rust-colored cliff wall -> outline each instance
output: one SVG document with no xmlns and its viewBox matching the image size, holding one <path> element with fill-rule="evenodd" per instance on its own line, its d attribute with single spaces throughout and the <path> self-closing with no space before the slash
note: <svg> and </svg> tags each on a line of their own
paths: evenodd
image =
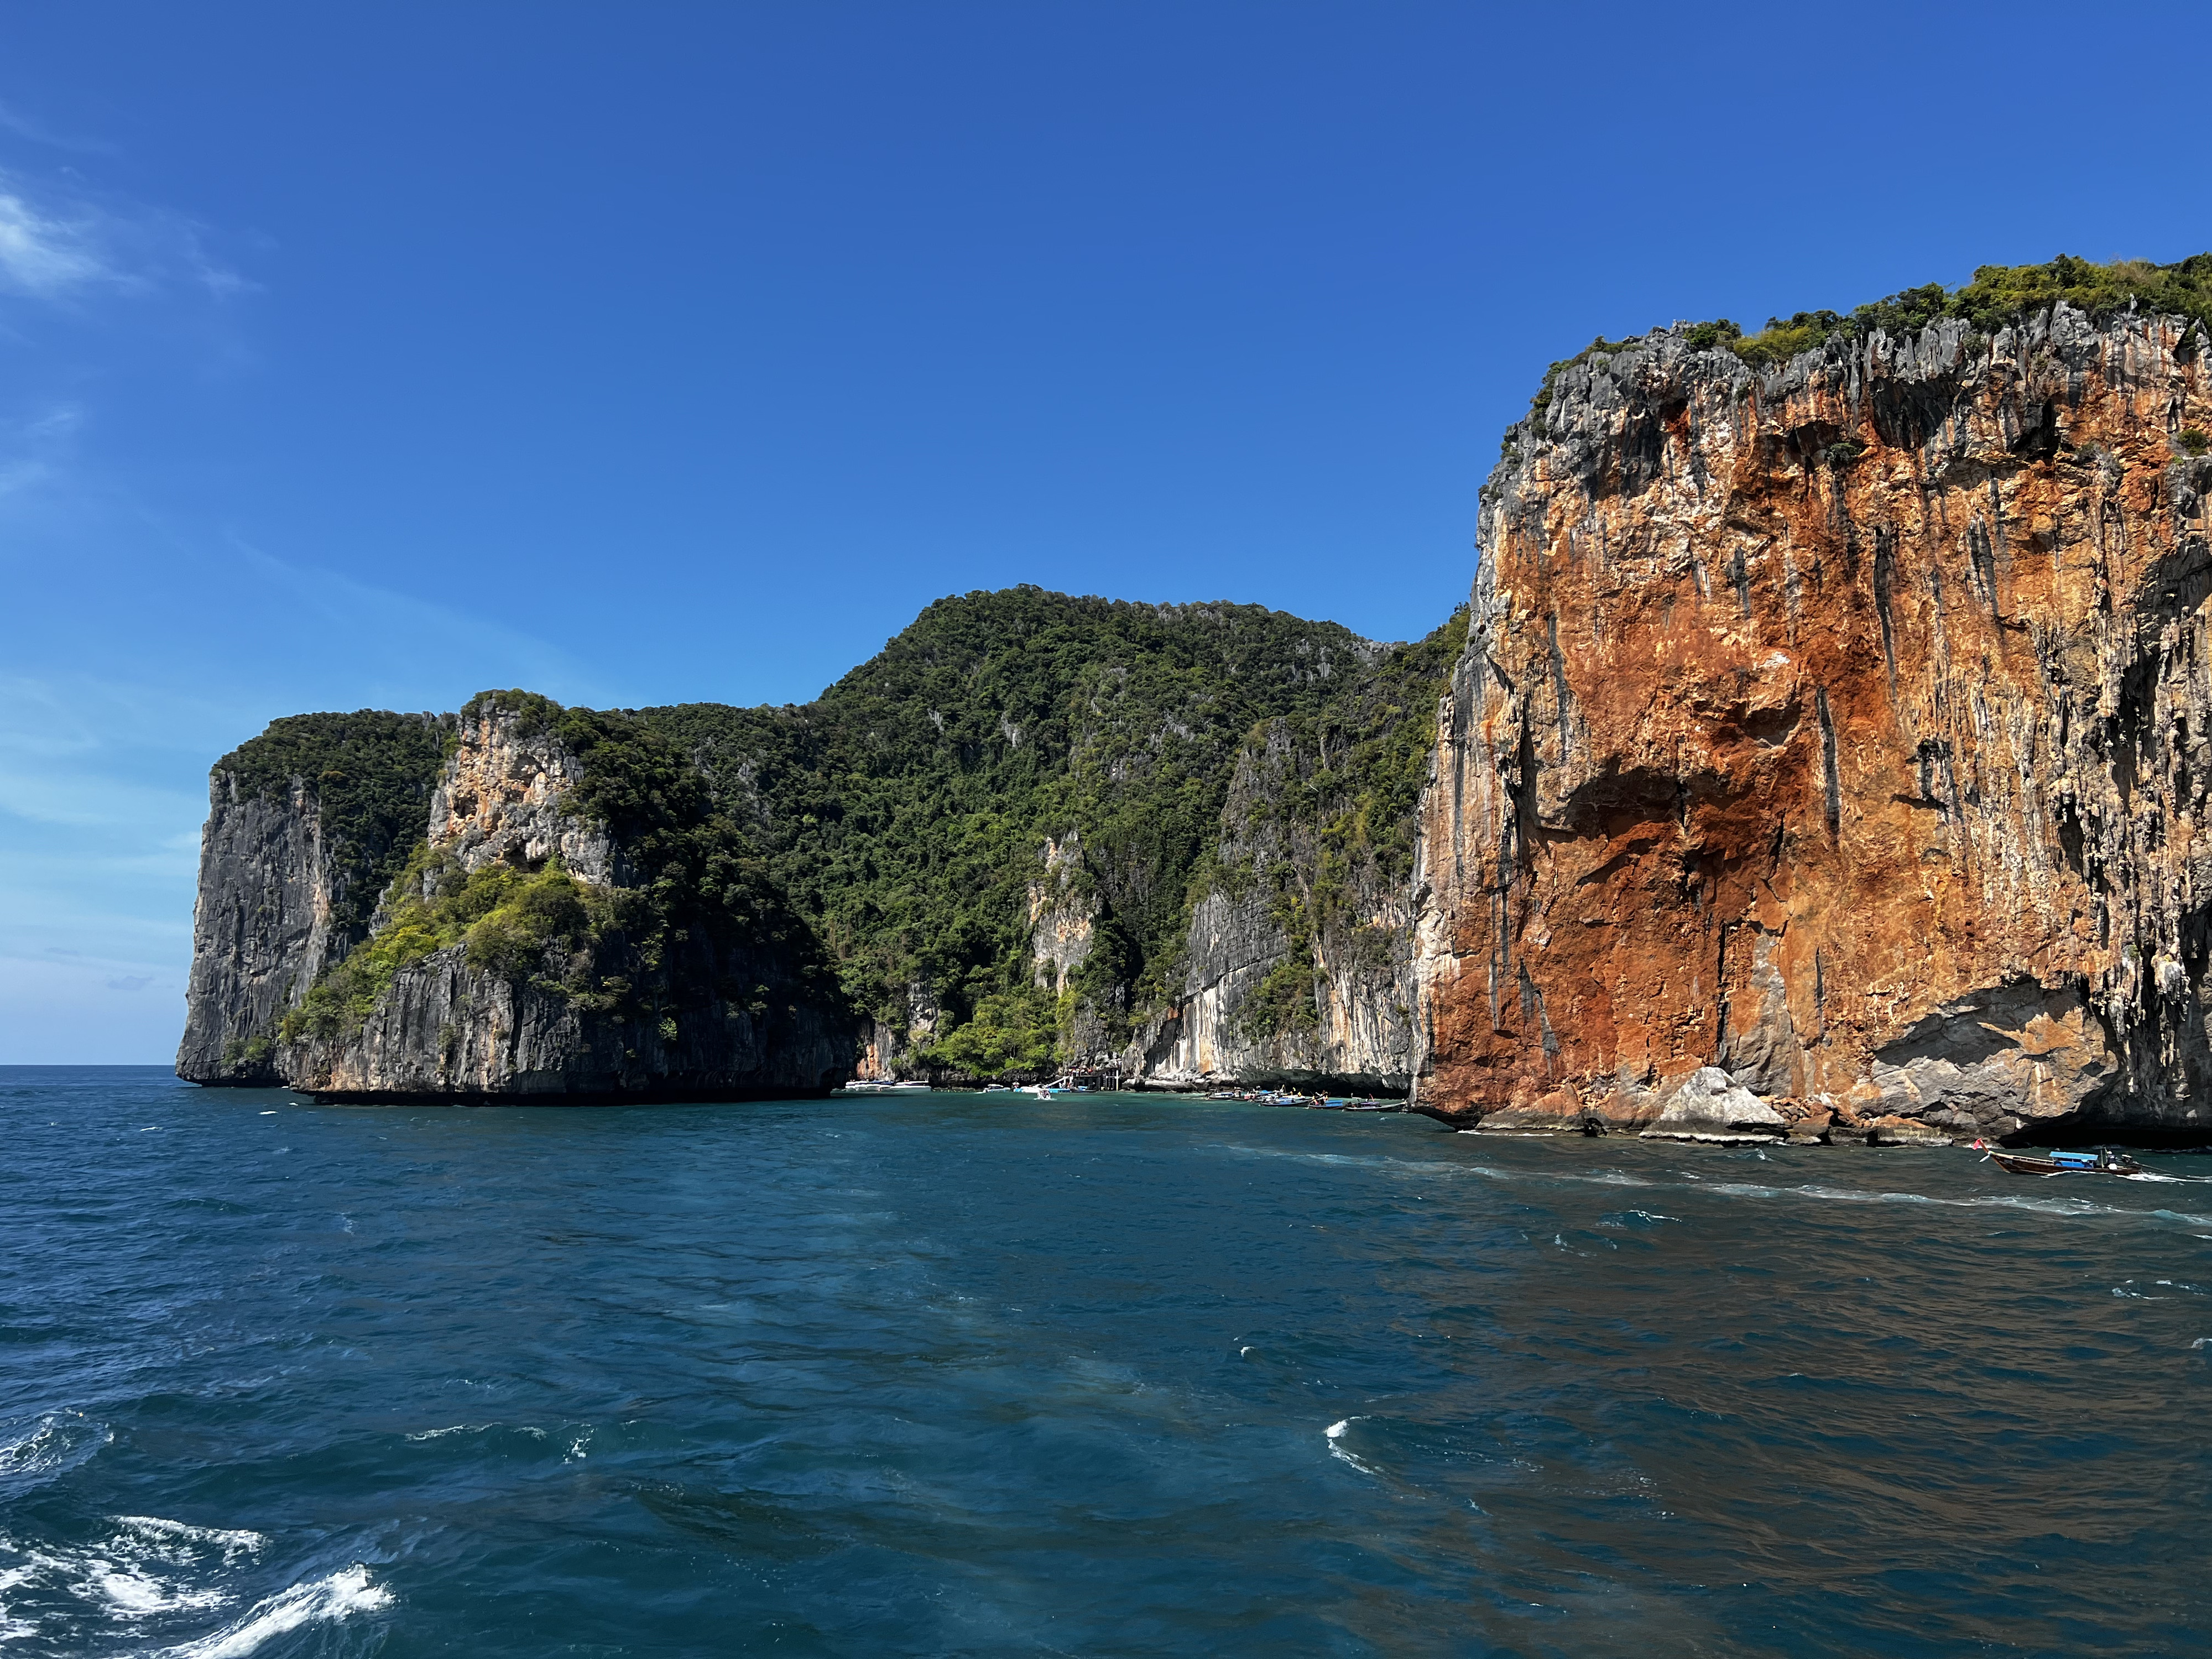
<svg viewBox="0 0 2212 1659">
<path fill-rule="evenodd" d="M 1505 1123 L 1653 1120 L 1688 1075 L 1712 1065 L 1798 1121 L 2039 1137 L 2124 1124 L 2139 1138 L 2212 1136 L 2212 1051 L 2203 999 L 2212 888 L 2212 653 L 2203 609 L 2212 586 L 2201 432 L 2212 425 L 2203 330 L 2182 319 L 2130 314 L 2100 323 L 2063 306 L 1990 337 L 1948 320 L 1912 337 L 1841 340 L 1765 373 L 1668 331 L 1562 370 L 1547 405 L 1515 434 L 1484 495 L 1474 623 L 1443 714 L 1425 823 L 1421 973 L 1430 1042 L 1424 1097 Z"/>
</svg>

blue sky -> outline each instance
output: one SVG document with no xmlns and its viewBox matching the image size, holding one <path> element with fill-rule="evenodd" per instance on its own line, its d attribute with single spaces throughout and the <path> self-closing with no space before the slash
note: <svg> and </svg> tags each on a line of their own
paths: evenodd
<svg viewBox="0 0 2212 1659">
<path fill-rule="evenodd" d="M 206 766 L 276 714 L 322 708 L 449 708 L 485 685 L 526 684 L 572 702 L 805 701 L 942 593 L 1022 582 L 1133 598 L 1255 601 L 1395 639 L 1425 632 L 1467 592 L 1478 487 L 1547 363 L 1589 341 L 1680 318 L 1763 319 L 2057 252 L 2171 259 L 2212 246 L 2202 101 L 2188 76 L 2212 33 L 2197 6 L 1706 8 L 1261 3 L 126 5 L 75 0 L 0 11 L 0 545 L 9 603 L 0 678 L 0 1062 L 164 1061 L 178 1035 Z"/>
</svg>

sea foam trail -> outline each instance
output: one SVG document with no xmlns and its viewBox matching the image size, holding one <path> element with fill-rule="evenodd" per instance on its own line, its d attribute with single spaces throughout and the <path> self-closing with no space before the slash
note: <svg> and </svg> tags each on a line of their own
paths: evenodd
<svg viewBox="0 0 2212 1659">
<path fill-rule="evenodd" d="M 1949 1196 L 1909 1191 L 1856 1189 L 1809 1183 L 1789 1185 L 1706 1180 L 1692 1175 L 1681 1181 L 1655 1180 L 1614 1170 L 1588 1171 L 1542 1168 L 1511 1169 L 1474 1163 L 1456 1164 L 1380 1154 L 1360 1156 L 1287 1150 L 1222 1143 L 1223 1149 L 1236 1154 L 1329 1166 L 1354 1167 L 1415 1177 L 1476 1178 L 1516 1185 L 1542 1185 L 1567 1182 L 1669 1190 L 1693 1190 L 1727 1197 L 1864 1204 L 1912 1204 L 1963 1209 L 2012 1208 L 2063 1218 L 2106 1218 L 2164 1222 L 2194 1227 L 2212 1226 L 2212 1217 L 2161 1208 L 2146 1210 L 2098 1203 L 2084 1198 L 2039 1197 L 2010 1192 Z M 2180 1182 L 2209 1178 L 2166 1176 L 2160 1178 Z"/>
<path fill-rule="evenodd" d="M 315 1622 L 341 1620 L 356 1613 L 372 1611 L 388 1606 L 392 1599 L 390 1590 L 372 1583 L 367 1566 L 357 1564 L 323 1577 L 291 1587 L 256 1605 L 232 1626 L 206 1637 L 160 1650 L 154 1659 L 246 1659 L 273 1638 Z"/>
</svg>

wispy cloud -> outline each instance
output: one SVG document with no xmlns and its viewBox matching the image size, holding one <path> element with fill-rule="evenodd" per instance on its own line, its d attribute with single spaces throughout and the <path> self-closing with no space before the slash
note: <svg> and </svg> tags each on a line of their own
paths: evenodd
<svg viewBox="0 0 2212 1659">
<path fill-rule="evenodd" d="M 36 206 L 10 180 L 0 185 L 0 282 L 16 293 L 42 299 L 60 297 L 94 285 L 128 286 L 126 276 L 109 262 L 100 246 L 94 226 L 88 217 L 59 217 Z"/>
<path fill-rule="evenodd" d="M 94 198 L 38 185 L 17 173 L 0 172 L 0 291 L 49 303 L 80 300 L 96 293 L 140 294 L 180 285 L 194 287 L 222 299 L 248 290 L 253 285 L 209 253 L 205 228 L 189 217 L 165 210 Z"/>
<path fill-rule="evenodd" d="M 33 417 L 11 423 L 0 423 L 0 500 L 19 495 L 53 478 L 85 416 L 82 407 L 72 403 L 55 404 Z"/>
</svg>

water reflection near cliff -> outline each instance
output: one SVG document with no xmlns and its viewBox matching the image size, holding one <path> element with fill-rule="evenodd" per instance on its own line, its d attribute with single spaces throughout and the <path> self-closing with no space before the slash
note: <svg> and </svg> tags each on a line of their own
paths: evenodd
<svg viewBox="0 0 2212 1659">
<path fill-rule="evenodd" d="M 1425 1122 L 1127 1097 L 1002 1103 L 971 1097 L 635 1110 L 320 1109 L 280 1097 L 179 1089 L 156 1073 L 0 1072 L 0 1103 L 19 1177 L 0 1196 L 10 1255 L 0 1298 L 0 1622 L 17 1651 L 1024 1653 L 2171 1652 L 2202 1644 L 2209 1612 L 2189 1543 L 2206 1498 L 2208 1432 L 2194 1407 L 2212 1334 L 2212 1185 L 2024 1182 L 1954 1152 L 1744 1151 L 1450 1135 Z"/>
</svg>

